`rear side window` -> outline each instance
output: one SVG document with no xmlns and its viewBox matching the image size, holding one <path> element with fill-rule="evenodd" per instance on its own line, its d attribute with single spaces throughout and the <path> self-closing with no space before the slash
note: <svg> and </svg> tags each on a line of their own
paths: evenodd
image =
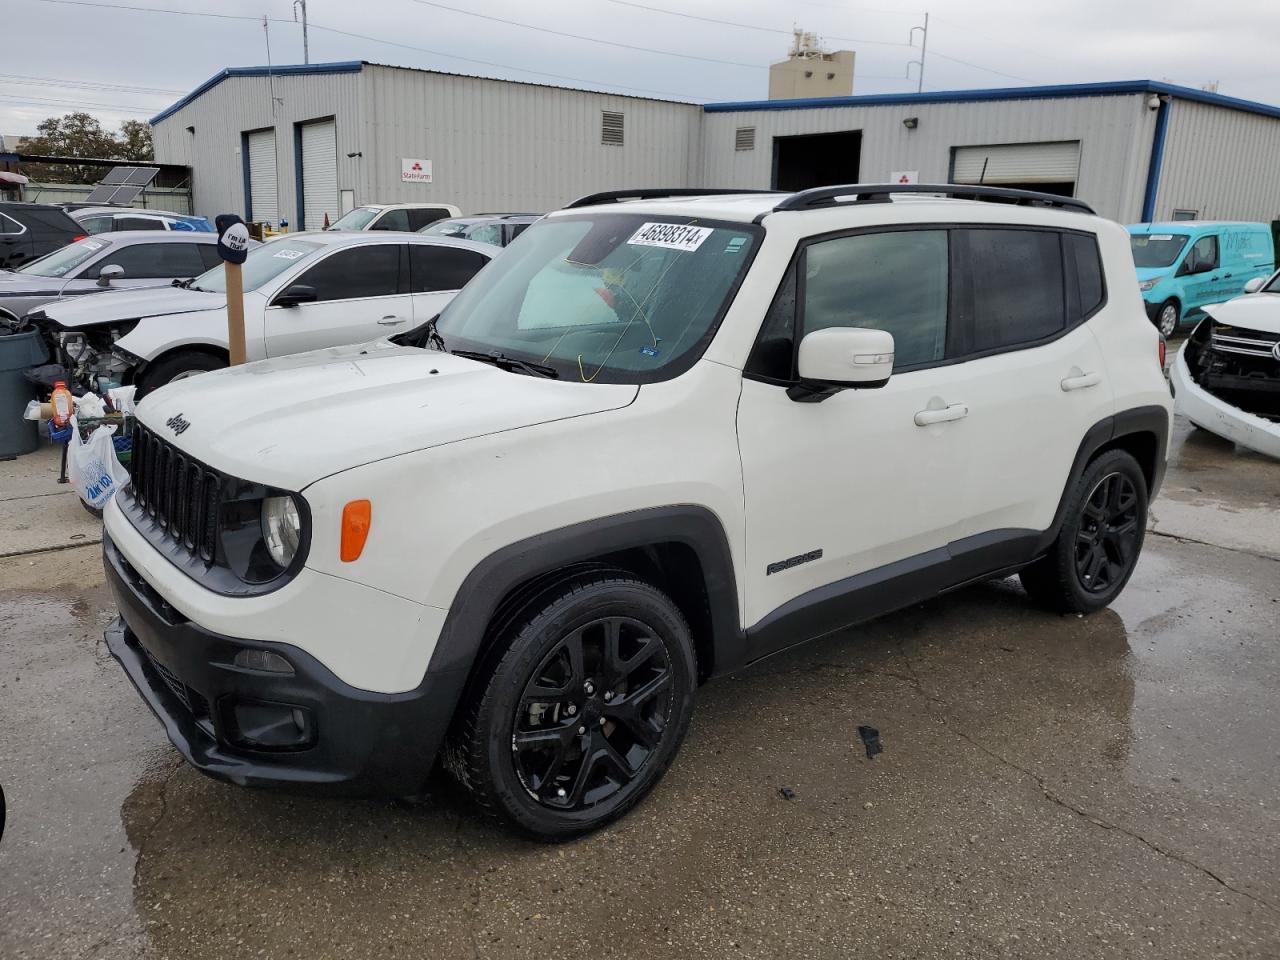
<svg viewBox="0 0 1280 960">
<path fill-rule="evenodd" d="M 415 208 L 408 211 L 409 230 L 418 231 L 430 224 L 442 219 L 448 218 L 452 214 L 448 210 L 441 208 Z"/>
<path fill-rule="evenodd" d="M 1072 323 L 1088 318 L 1101 307 L 1105 297 L 1101 260 L 1096 237 L 1084 234 L 1063 234 L 1063 247 L 1068 296 L 1067 307 L 1068 322 Z"/>
<path fill-rule="evenodd" d="M 125 279 L 168 279 L 194 277 L 208 269 L 194 245 L 171 243 L 143 243 L 121 247 L 102 259 L 99 268 L 111 265 L 123 267 Z"/>
<path fill-rule="evenodd" d="M 864 327 L 886 330 L 895 336 L 895 370 L 944 359 L 947 339 L 949 274 L 947 230 L 915 230 L 854 235 L 815 243 L 806 248 L 803 262 L 802 335 L 830 327 Z"/>
<path fill-rule="evenodd" d="M 415 293 L 456 290 L 460 289 L 489 262 L 487 258 L 473 251 L 423 244 L 410 244 L 410 263 L 411 291 Z"/>
<path fill-rule="evenodd" d="M 0 235 L 16 235 L 25 232 L 25 227 L 20 223 L 0 212 Z"/>
<path fill-rule="evenodd" d="M 166 229 L 164 223 L 157 219 L 144 217 L 122 216 L 116 216 L 112 228 L 117 231 L 143 231 L 162 230 Z"/>
<path fill-rule="evenodd" d="M 969 306 L 958 318 L 953 354 L 959 355 L 984 352 L 1043 339 L 1062 331 L 1066 325 L 1065 285 L 1060 234 L 1056 232 L 1003 229 L 956 230 L 959 262 L 969 291 Z"/>
<path fill-rule="evenodd" d="M 320 262 L 298 278 L 297 283 L 315 287 L 318 302 L 396 295 L 399 291 L 400 253 L 401 245 L 392 243 L 364 245 L 338 252 Z"/>
</svg>

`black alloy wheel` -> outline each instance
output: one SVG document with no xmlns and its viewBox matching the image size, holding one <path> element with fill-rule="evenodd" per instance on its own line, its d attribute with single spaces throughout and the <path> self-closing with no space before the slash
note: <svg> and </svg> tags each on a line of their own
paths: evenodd
<svg viewBox="0 0 1280 960">
<path fill-rule="evenodd" d="M 1076 532 L 1075 551 L 1075 570 L 1082 588 L 1090 594 L 1104 594 L 1127 576 L 1136 553 L 1139 516 L 1139 497 L 1137 489 L 1129 477 L 1118 472 L 1103 476 L 1084 501 L 1081 520 Z"/>
<path fill-rule="evenodd" d="M 598 619 L 569 633 L 541 660 L 525 687 L 514 715 L 511 743 L 517 773 L 528 794 L 543 805 L 558 810 L 581 810 L 608 799 L 639 776 L 661 741 L 672 712 L 673 672 L 665 647 L 650 628 L 636 619 L 617 616 Z"/>
<path fill-rule="evenodd" d="M 442 757 L 445 769 L 469 791 L 478 808 L 533 838 L 556 842 L 585 834 L 618 819 L 649 793 L 673 761 L 690 723 L 698 674 L 692 634 L 680 608 L 657 586 L 623 570 L 602 565 L 580 566 L 549 576 L 499 609 L 492 641 L 449 731 Z"/>
</svg>

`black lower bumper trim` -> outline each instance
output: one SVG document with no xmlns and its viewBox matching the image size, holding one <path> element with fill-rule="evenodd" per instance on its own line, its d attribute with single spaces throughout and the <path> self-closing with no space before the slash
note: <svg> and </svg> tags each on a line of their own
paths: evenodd
<svg viewBox="0 0 1280 960">
<path fill-rule="evenodd" d="M 212 633 L 188 621 L 159 597 L 130 565 L 108 537 L 104 535 L 104 559 L 107 578 L 121 615 L 106 630 L 107 647 L 164 727 L 171 742 L 191 764 L 211 777 L 250 786 L 295 786 L 347 794 L 407 796 L 420 792 L 430 771 L 465 676 L 430 672 L 416 689 L 400 694 L 379 694 L 350 687 L 309 654 L 290 644 L 245 640 Z M 236 723 L 236 704 L 271 704 L 297 708 L 311 726 L 301 748 L 268 750 L 245 747 Z M 234 663 L 236 654 L 247 649 L 271 651 L 285 658 L 293 668 L 293 675 L 247 669 Z"/>
</svg>

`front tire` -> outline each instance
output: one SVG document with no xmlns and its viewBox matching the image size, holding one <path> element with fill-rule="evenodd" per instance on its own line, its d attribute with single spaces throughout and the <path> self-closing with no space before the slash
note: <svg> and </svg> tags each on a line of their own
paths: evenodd
<svg viewBox="0 0 1280 960">
<path fill-rule="evenodd" d="M 1167 339 L 1172 336 L 1178 330 L 1180 323 L 1180 306 L 1177 300 L 1170 298 L 1161 305 L 1156 314 L 1155 323 L 1161 335 Z"/>
<path fill-rule="evenodd" d="M 1134 569 L 1144 541 L 1148 507 L 1148 492 L 1145 476 L 1133 456 L 1122 450 L 1111 450 L 1094 459 L 1071 489 L 1062 527 L 1047 555 L 1019 573 L 1024 588 L 1035 601 L 1061 613 L 1090 613 L 1109 605 L 1122 591 Z"/>
<path fill-rule="evenodd" d="M 621 570 L 601 570 L 558 581 L 526 602 L 490 658 L 490 671 L 471 693 L 446 744 L 445 766 L 485 810 L 537 840 L 562 841 L 595 830 L 622 816 L 654 787 L 671 763 L 685 735 L 692 713 L 697 672 L 689 628 L 677 606 L 657 588 Z"/>
<path fill-rule="evenodd" d="M 226 360 L 211 353 L 195 350 L 181 350 L 163 357 L 148 367 L 138 381 L 138 399 L 154 390 L 169 383 L 202 373 L 225 368 L 228 364 Z"/>
</svg>

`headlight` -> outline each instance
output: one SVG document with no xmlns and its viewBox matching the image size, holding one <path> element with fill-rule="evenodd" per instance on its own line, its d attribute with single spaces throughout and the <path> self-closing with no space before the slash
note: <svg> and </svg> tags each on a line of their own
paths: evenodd
<svg viewBox="0 0 1280 960">
<path fill-rule="evenodd" d="M 1164 279 L 1164 276 L 1155 277 L 1139 282 L 1139 288 L 1141 292 L 1148 292 Z"/>
<path fill-rule="evenodd" d="M 301 524 L 297 506 L 291 496 L 272 496 L 263 499 L 261 520 L 262 534 L 270 557 L 282 569 L 288 568 L 296 553 L 300 542 Z"/>
</svg>

